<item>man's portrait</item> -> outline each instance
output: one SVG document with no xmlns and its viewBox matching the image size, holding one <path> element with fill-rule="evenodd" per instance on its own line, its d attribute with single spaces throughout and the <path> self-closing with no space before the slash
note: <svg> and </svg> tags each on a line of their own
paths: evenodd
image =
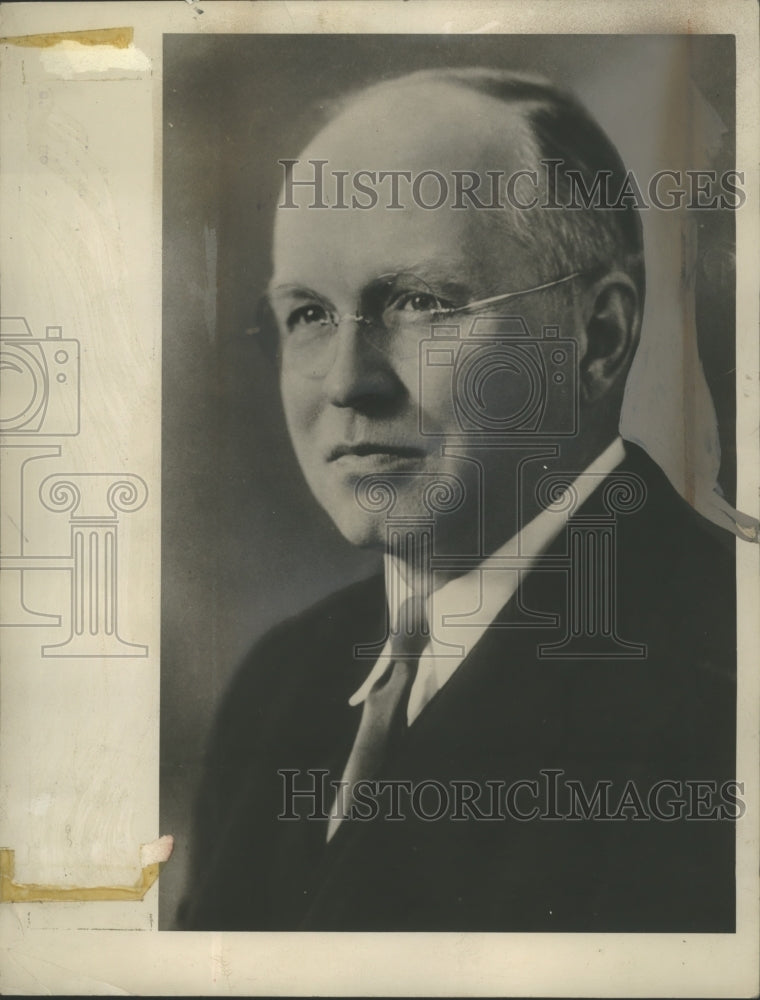
<svg viewBox="0 0 760 1000">
<path fill-rule="evenodd" d="M 187 930 L 279 931 L 732 932 L 735 926 L 735 837 L 744 806 L 736 761 L 736 546 L 743 519 L 735 513 L 733 217 L 745 198 L 734 157 L 732 37 L 540 36 L 166 36 L 164 67 L 164 356 L 162 824 L 176 832 L 175 872 L 162 875 L 162 925 Z"/>
</svg>

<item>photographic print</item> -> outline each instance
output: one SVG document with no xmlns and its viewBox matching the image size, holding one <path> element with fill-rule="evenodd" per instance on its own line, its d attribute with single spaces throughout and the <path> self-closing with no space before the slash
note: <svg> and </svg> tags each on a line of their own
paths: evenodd
<svg viewBox="0 0 760 1000">
<path fill-rule="evenodd" d="M 4 16 L 4 73 L 17 102 L 6 97 L 3 300 L 3 747 L 7 816 L 3 837 L 3 911 L 15 934 L 4 977 L 21 992 L 36 992 L 32 970 L 63 991 L 254 992 L 657 995 L 750 994 L 757 976 L 757 349 L 756 98 L 747 6 L 730 3 L 724 25 L 701 3 L 629 16 L 623 5 L 543 7 L 535 17 L 506 2 L 467 15 L 447 4 L 113 4 L 102 7 L 18 4 Z M 40 956 L 76 943 L 88 956 L 56 973 Z"/>
</svg>

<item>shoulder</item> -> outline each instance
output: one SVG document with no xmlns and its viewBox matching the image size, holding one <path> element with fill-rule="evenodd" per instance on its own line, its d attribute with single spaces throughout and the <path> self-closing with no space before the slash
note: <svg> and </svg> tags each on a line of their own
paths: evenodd
<svg viewBox="0 0 760 1000">
<path fill-rule="evenodd" d="M 687 584 L 687 590 L 707 589 L 734 576 L 736 537 L 730 532 L 708 521 L 677 492 L 661 469 L 641 448 L 626 442 L 627 459 L 619 471 L 636 476 L 640 485 L 640 500 L 631 505 L 630 514 L 623 508 L 616 521 L 621 543 L 627 543 L 638 552 L 639 562 L 647 562 L 652 570 L 664 564 L 668 569 L 668 576 Z"/>
<path fill-rule="evenodd" d="M 358 684 L 356 673 L 366 665 L 357 662 L 352 653 L 356 644 L 374 642 L 383 633 L 385 604 L 383 577 L 378 575 L 349 586 L 327 596 L 308 608 L 278 623 L 255 642 L 234 673 L 220 704 L 215 727 L 217 740 L 241 728 L 248 731 L 277 717 L 278 713 L 297 696 L 303 700 L 311 691 L 340 688 L 344 684 L 348 685 L 348 696 Z"/>
<path fill-rule="evenodd" d="M 715 677 L 733 678 L 735 671 L 736 642 L 735 638 L 736 618 L 735 536 L 705 519 L 674 489 L 661 469 L 638 448 L 626 444 L 629 460 L 624 467 L 638 475 L 645 487 L 643 503 L 631 514 L 621 514 L 616 521 L 618 565 L 617 595 L 622 609 L 630 620 L 639 621 L 651 637 L 651 648 L 667 651 L 674 661 L 687 662 Z"/>
<path fill-rule="evenodd" d="M 264 655 L 268 657 L 299 651 L 313 651 L 329 645 L 366 624 L 373 622 L 382 612 L 384 605 L 384 585 L 382 575 L 377 575 L 346 587 L 323 598 L 306 609 L 284 620 L 273 627 L 255 643 L 241 666 L 239 673 L 244 674 L 249 666 Z"/>
<path fill-rule="evenodd" d="M 564 721 L 573 733 L 572 745 L 585 747 L 592 760 L 595 746 L 613 747 L 621 762 L 653 760 L 659 769 L 685 761 L 694 768 L 720 766 L 729 774 L 734 747 L 734 721 L 736 706 L 736 630 L 735 537 L 707 521 L 677 493 L 658 466 L 641 451 L 627 446 L 628 460 L 608 477 L 612 485 L 617 472 L 621 485 L 634 473 L 641 482 L 637 496 L 612 517 L 599 495 L 579 515 L 576 526 L 589 528 L 588 545 L 578 578 L 580 601 L 594 623 L 606 622 L 621 645 L 621 654 L 589 661 L 578 659 L 566 673 Z"/>
</svg>

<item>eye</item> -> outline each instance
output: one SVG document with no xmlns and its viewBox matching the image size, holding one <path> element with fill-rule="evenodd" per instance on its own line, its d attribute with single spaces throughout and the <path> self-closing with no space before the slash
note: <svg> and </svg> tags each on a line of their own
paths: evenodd
<svg viewBox="0 0 760 1000">
<path fill-rule="evenodd" d="M 287 315 L 286 326 L 288 332 L 293 332 L 298 329 L 303 330 L 331 324 L 332 320 L 327 310 L 324 306 L 317 304 L 309 304 L 298 307 Z"/>
<path fill-rule="evenodd" d="M 441 311 L 449 307 L 446 303 L 430 292 L 418 291 L 399 293 L 389 305 L 396 311 L 406 313 L 421 313 L 428 314 Z"/>
</svg>

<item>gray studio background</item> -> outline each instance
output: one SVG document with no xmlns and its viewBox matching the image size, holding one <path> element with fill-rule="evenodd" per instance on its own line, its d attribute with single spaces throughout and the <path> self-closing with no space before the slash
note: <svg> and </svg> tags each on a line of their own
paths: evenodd
<svg viewBox="0 0 760 1000">
<path fill-rule="evenodd" d="M 275 373 L 247 330 L 254 324 L 256 305 L 268 278 L 270 233 L 281 174 L 277 159 L 296 156 L 313 133 L 320 103 L 368 83 L 428 66 L 481 64 L 539 72 L 576 91 L 617 143 L 628 165 L 638 149 L 651 149 L 668 118 L 690 109 L 661 106 L 669 79 L 696 83 L 709 136 L 697 153 L 721 168 L 734 166 L 734 57 L 732 36 L 301 36 L 169 35 L 165 36 L 163 150 L 164 258 L 162 550 L 161 775 L 161 832 L 175 835 L 175 854 L 160 876 L 161 927 L 170 928 L 186 870 L 192 801 L 212 715 L 233 669 L 255 639 L 276 622 L 379 566 L 376 558 L 350 548 L 312 501 L 292 456 L 283 425 Z M 733 503 L 735 471 L 734 424 L 733 218 L 730 212 L 706 212 L 699 228 L 701 266 L 696 281 L 697 341 L 716 413 L 722 455 L 719 480 L 726 498 Z M 686 155 L 683 163 L 655 162 L 653 168 L 703 166 Z M 647 310 L 657 314 L 657 288 Z"/>
</svg>

